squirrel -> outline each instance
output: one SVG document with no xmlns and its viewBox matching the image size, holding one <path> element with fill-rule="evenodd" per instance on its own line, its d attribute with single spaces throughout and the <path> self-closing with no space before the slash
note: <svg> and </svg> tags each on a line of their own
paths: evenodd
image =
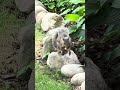
<svg viewBox="0 0 120 90">
<path fill-rule="evenodd" d="M 52 40 L 53 47 L 54 47 L 57 52 L 63 55 L 67 53 L 67 52 L 70 52 L 71 44 L 71 39 L 69 35 L 69 32 L 67 30 L 69 29 L 65 27 L 61 28 L 58 28 L 61 30 L 58 30 L 58 31 L 54 36 Z M 71 53 L 69 53 L 69 54 L 70 54 Z"/>
</svg>

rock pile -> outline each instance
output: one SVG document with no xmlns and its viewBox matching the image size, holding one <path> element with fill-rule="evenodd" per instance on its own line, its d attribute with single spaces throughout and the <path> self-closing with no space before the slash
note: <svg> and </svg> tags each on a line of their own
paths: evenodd
<svg viewBox="0 0 120 90">
<path fill-rule="evenodd" d="M 85 80 L 85 73 L 84 68 L 85 66 L 80 63 L 76 54 L 71 49 L 71 37 L 69 36 L 69 32 L 67 26 L 66 28 L 63 22 L 64 21 L 63 17 L 55 13 L 48 12 L 45 8 L 43 4 L 36 0 L 35 3 L 35 11 L 36 23 L 40 23 L 41 27 L 42 30 L 46 32 L 46 35 L 43 41 L 42 58 L 46 57 L 47 54 L 48 56 L 47 61 L 47 65 L 52 69 L 62 70 L 61 71 L 61 73 L 66 77 L 71 78 L 71 84 L 75 85 L 76 86 L 81 86 L 82 82 L 86 81 Z"/>
</svg>

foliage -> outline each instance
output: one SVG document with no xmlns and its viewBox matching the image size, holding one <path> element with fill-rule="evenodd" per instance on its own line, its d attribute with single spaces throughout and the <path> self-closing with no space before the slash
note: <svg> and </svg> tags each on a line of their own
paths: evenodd
<svg viewBox="0 0 120 90">
<path fill-rule="evenodd" d="M 65 20 L 66 24 L 67 24 L 72 24 L 70 26 L 68 25 L 69 29 L 69 34 L 70 32 L 71 37 L 75 39 L 78 38 L 78 42 L 84 43 L 78 48 L 77 52 L 78 51 L 81 51 L 79 52 L 84 53 L 85 47 L 84 49 L 85 45 L 84 46 L 85 38 L 85 4 L 84 6 L 85 1 L 83 0 L 70 0 L 69 2 L 73 4 L 74 8 L 72 10 L 70 14 L 68 12 L 65 16 Z"/>
<path fill-rule="evenodd" d="M 64 22 L 67 27 L 69 28 L 69 32 L 71 36 L 73 39 L 77 39 L 78 42 L 80 42 L 84 43 L 85 41 L 85 22 L 84 24 L 85 20 L 85 0 L 39 0 L 47 7 L 48 11 L 51 11 L 57 13 L 61 15 L 65 18 L 65 22 Z M 85 50 L 84 47 L 85 47 L 83 43 L 78 49 L 78 52 L 80 49 L 80 53 L 81 52 Z"/>
<path fill-rule="evenodd" d="M 71 3 L 70 5 L 69 0 L 40 0 L 46 7 L 49 11 L 55 12 L 59 13 L 64 11 L 66 8 L 70 8 Z M 68 12 L 71 10 L 67 11 Z"/>
<path fill-rule="evenodd" d="M 103 63 L 108 64 L 103 67 L 107 67 L 106 71 L 109 66 L 109 70 L 112 70 L 104 74 L 109 75 L 105 78 L 109 81 L 107 81 L 111 87 L 115 85 L 114 84 L 118 82 L 119 83 L 120 83 L 120 82 L 115 80 L 116 78 L 119 79 L 120 79 L 119 76 L 120 73 L 118 72 L 120 69 L 118 65 L 120 62 L 119 63 L 120 55 L 120 23 L 119 25 L 120 19 L 120 4 L 119 0 L 87 0 L 86 3 L 86 24 L 88 32 L 92 32 L 92 31 L 96 29 L 102 25 L 106 27 L 101 31 L 97 30 L 98 33 L 103 32 L 103 36 L 102 36 L 100 41 L 98 38 L 99 42 L 99 46 L 100 44 L 102 48 L 100 48 L 99 53 L 103 53 L 98 57 L 101 58 L 102 65 L 105 64 Z M 95 54 L 92 53 L 90 54 L 89 52 L 89 57 L 90 55 L 92 56 L 96 54 L 94 53 Z M 119 86 L 114 87 L 114 90 L 118 90 L 117 89 L 116 87 L 120 87 Z M 102 67 L 101 67 L 101 69 L 105 69 Z M 89 36 L 89 33 L 86 35 Z M 98 58 L 94 58 L 94 60 L 96 59 Z M 95 42 L 94 39 L 93 41 Z M 101 40 L 101 45 L 100 43 Z"/>
<path fill-rule="evenodd" d="M 100 25 L 105 25 L 103 24 L 107 25 L 107 28 L 105 32 L 103 37 L 104 43 L 107 43 L 112 44 L 112 43 L 116 38 L 116 41 L 119 37 L 120 39 L 120 27 L 119 23 L 120 17 L 119 19 L 120 15 L 120 9 L 118 5 L 119 4 L 115 2 L 118 0 L 109 1 L 111 0 L 106 0 L 100 1 L 102 0 L 97 0 L 97 1 L 93 3 L 95 4 L 90 3 L 93 1 L 91 0 L 87 0 L 87 2 L 85 2 L 89 5 L 86 5 L 86 15 L 87 13 L 86 19 L 87 17 L 87 23 L 88 29 L 95 28 L 99 26 Z M 116 46 L 115 44 L 115 48 L 113 45 L 114 48 L 112 50 L 117 47 Z M 89 6 L 93 6 L 94 8 L 94 9 L 91 7 Z M 94 11 L 92 12 L 90 14 L 90 11 Z M 89 16 L 94 15 L 91 17 Z M 96 12 L 95 10 L 96 8 Z"/>
</svg>

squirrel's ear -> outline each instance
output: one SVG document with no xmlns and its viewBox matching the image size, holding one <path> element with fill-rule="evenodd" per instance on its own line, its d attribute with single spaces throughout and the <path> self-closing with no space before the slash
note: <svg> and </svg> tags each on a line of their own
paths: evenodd
<svg viewBox="0 0 120 90">
<path fill-rule="evenodd" d="M 55 36 L 55 39 L 59 38 L 58 37 L 58 32 Z"/>
</svg>

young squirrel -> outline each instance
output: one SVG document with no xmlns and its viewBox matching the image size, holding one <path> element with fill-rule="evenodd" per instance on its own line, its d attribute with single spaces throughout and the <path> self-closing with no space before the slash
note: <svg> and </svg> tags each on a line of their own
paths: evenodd
<svg viewBox="0 0 120 90">
<path fill-rule="evenodd" d="M 55 34 L 52 40 L 54 41 L 52 41 L 53 45 L 53 46 L 56 50 L 57 51 L 61 54 L 63 55 L 67 53 L 68 52 L 70 52 L 71 44 L 71 39 L 69 35 L 69 32 L 67 30 L 69 29 L 65 27 L 61 27 L 61 29 L 60 27 L 57 33 L 58 34 Z"/>
</svg>

